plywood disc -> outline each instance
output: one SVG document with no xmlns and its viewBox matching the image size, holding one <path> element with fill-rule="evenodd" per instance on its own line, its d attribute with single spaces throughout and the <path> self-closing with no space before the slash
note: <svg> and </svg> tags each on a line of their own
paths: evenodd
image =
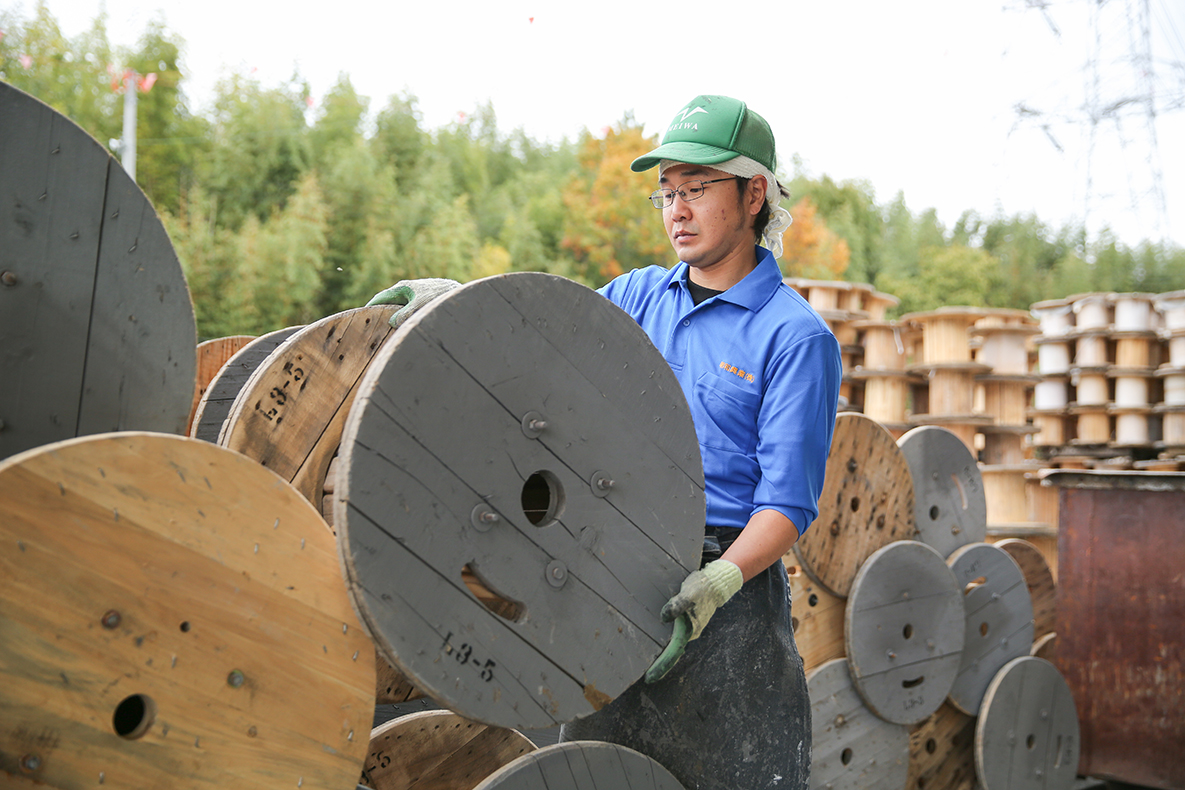
<svg viewBox="0 0 1185 790">
<path fill-rule="evenodd" d="M 968 715 L 977 715 L 985 691 L 999 669 L 1012 659 L 1029 654 L 1034 638 L 1032 602 L 1021 569 L 1006 551 L 990 544 L 978 543 L 959 548 L 947 560 L 962 590 L 965 607 L 965 630 L 964 649 L 956 680 L 950 691 L 950 703 Z"/>
<path fill-rule="evenodd" d="M 808 574 L 836 596 L 847 597 L 858 568 L 875 551 L 896 540 L 910 540 L 916 537 L 914 490 L 907 461 L 890 433 L 877 422 L 863 415 L 842 412 L 837 418 L 826 470 L 825 481 L 819 504 L 819 516 L 794 546 L 795 553 Z"/>
<path fill-rule="evenodd" d="M 312 507 L 286 483 L 251 460 L 199 440 L 149 433 L 121 433 L 69 440 L 17 455 L 0 464 L 0 657 L 0 774 L 22 776 L 51 788 L 252 788 L 267 787 L 340 788 L 352 786 L 359 776 L 373 712 L 374 673 L 371 644 L 353 612 L 341 578 L 332 535 Z"/>
<path fill-rule="evenodd" d="M 342 430 L 355 396 L 359 380 L 385 340 L 394 332 L 387 322 L 397 308 L 392 305 L 360 308 L 333 315 L 298 330 L 275 350 L 256 368 L 237 396 L 217 443 L 251 457 L 292 483 L 320 511 L 327 472 L 340 442 Z"/>
<path fill-rule="evenodd" d="M 0 81 L 0 197 L 4 205 L 0 225 L 0 459 L 30 448 L 73 437 L 117 430 L 146 430 L 183 434 L 191 408 L 195 383 L 197 331 L 188 288 L 169 238 L 147 198 L 110 154 L 76 124 L 32 97 Z"/>
<path fill-rule="evenodd" d="M 629 790 L 684 790 L 684 786 L 656 761 L 626 747 L 611 743 L 592 741 L 575 741 L 551 745 L 522 756 L 496 772 L 477 786 L 476 790 Z"/>
<path fill-rule="evenodd" d="M 795 642 L 807 672 L 833 659 L 843 657 L 845 653 L 844 628 L 845 600 L 830 593 L 815 582 L 801 570 L 792 552 L 785 557 L 791 597 L 791 615 Z"/>
<path fill-rule="evenodd" d="M 1029 540 L 1013 538 L 994 542 L 995 546 L 1007 552 L 1020 568 L 1028 588 L 1033 609 L 1034 641 L 1054 632 L 1056 616 L 1056 585 L 1051 568 L 1039 548 Z"/>
<path fill-rule="evenodd" d="M 1067 790 L 1074 785 L 1079 762 L 1080 734 L 1075 704 L 1068 685 L 1056 668 L 1044 659 L 1025 656 L 1011 661 L 1002 668 L 992 681 L 984 697 L 982 710 L 976 725 L 975 754 L 977 772 L 984 790 Z"/>
<path fill-rule="evenodd" d="M 199 405 L 207 392 L 211 382 L 224 367 L 228 360 L 245 346 L 258 338 L 248 335 L 236 335 L 207 340 L 197 345 L 197 370 L 192 408 L 185 432 L 186 435 L 192 435 L 192 429 Z"/>
<path fill-rule="evenodd" d="M 216 372 L 203 393 L 196 409 L 190 433 L 195 438 L 216 443 L 225 421 L 231 410 L 235 399 L 251 375 L 280 344 L 298 330 L 300 326 L 281 329 L 253 339 L 240 349 Z"/>
<path fill-rule="evenodd" d="M 811 766 L 811 786 L 836 790 L 901 790 L 905 785 L 909 760 L 909 732 L 906 727 L 883 720 L 868 709 L 853 686 L 846 660 L 835 659 L 820 666 L 810 673 L 807 682 L 811 705 L 812 737 Z"/>
<path fill-rule="evenodd" d="M 986 537 L 987 509 L 982 477 L 975 457 L 964 442 L 948 429 L 938 426 L 922 426 L 910 430 L 899 439 L 898 443 L 910 469 L 915 498 L 915 516 L 919 539 L 935 548 L 943 557 L 947 557 L 956 549 L 969 543 L 982 542 Z"/>
<path fill-rule="evenodd" d="M 513 729 L 490 727 L 443 710 L 433 710 L 402 716 L 373 729 L 370 738 L 370 746 L 360 782 L 373 790 L 470 790 L 495 771 L 524 754 L 535 751 L 536 747 L 527 737 Z"/>
<path fill-rule="evenodd" d="M 671 626 L 660 621 L 659 609 L 698 563 L 703 541 L 704 497 L 699 448 L 687 404 L 672 371 L 635 322 L 595 292 L 559 277 L 521 272 L 478 280 L 441 297 L 401 327 L 365 375 L 343 437 L 334 505 L 339 547 L 354 600 L 381 647 L 416 685 L 442 704 L 468 718 L 517 729 L 543 728 L 595 711 L 641 676 L 671 635 Z M 471 573 L 509 604 L 498 615 L 470 593 L 461 574 Z"/>
<path fill-rule="evenodd" d="M 964 643 L 964 615 L 962 596 L 953 574 L 934 548 L 916 541 L 898 541 L 875 552 L 859 571 L 846 605 L 845 630 L 848 662 L 854 684 L 870 709 L 887 721 L 904 724 L 918 724 L 937 709 L 949 692 L 958 669 Z"/>
</svg>

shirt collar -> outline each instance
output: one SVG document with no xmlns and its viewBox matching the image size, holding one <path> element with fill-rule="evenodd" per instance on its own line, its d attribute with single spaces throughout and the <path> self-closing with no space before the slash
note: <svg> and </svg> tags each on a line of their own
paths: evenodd
<svg viewBox="0 0 1185 790">
<path fill-rule="evenodd" d="M 739 282 L 715 298 L 729 302 L 753 311 L 760 309 L 773 295 L 782 281 L 782 275 L 776 260 L 770 250 L 756 244 L 757 266 Z M 667 280 L 667 287 L 681 287 L 686 293 L 686 287 L 683 283 L 688 266 L 681 262 L 670 270 Z"/>
</svg>

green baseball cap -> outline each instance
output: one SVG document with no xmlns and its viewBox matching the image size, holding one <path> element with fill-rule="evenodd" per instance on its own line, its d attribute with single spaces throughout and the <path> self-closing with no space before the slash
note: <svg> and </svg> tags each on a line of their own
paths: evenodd
<svg viewBox="0 0 1185 790">
<path fill-rule="evenodd" d="M 748 109 L 744 102 L 725 96 L 703 95 L 696 97 L 677 113 L 666 131 L 658 148 L 632 162 L 631 171 L 642 172 L 655 166 L 664 159 L 691 164 L 714 165 L 742 155 L 754 160 L 773 172 L 776 162 L 774 138 L 768 123 L 758 114 Z"/>
</svg>

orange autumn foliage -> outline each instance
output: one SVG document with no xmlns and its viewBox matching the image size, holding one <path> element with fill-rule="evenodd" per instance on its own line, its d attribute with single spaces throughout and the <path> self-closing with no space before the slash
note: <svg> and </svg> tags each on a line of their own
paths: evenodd
<svg viewBox="0 0 1185 790">
<path fill-rule="evenodd" d="M 847 242 L 827 227 L 822 218 L 817 215 L 817 209 L 810 197 L 804 197 L 789 210 L 794 221 L 783 235 L 783 252 L 781 266 L 785 276 L 827 280 L 840 280 L 850 261 L 850 249 Z"/>
</svg>

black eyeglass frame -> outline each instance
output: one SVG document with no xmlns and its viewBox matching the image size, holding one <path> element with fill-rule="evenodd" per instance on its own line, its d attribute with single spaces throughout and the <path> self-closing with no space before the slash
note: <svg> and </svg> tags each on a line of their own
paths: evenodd
<svg viewBox="0 0 1185 790">
<path fill-rule="evenodd" d="M 699 180 L 690 180 L 681 184 L 674 188 L 662 188 L 654 191 L 647 197 L 656 209 L 662 209 L 673 205 L 676 192 L 686 203 L 703 198 L 703 188 L 711 184 L 738 179 L 737 175 L 728 177 L 705 181 Z M 701 185 L 701 194 L 690 198 L 682 191 L 684 186 L 697 183 Z"/>
</svg>

